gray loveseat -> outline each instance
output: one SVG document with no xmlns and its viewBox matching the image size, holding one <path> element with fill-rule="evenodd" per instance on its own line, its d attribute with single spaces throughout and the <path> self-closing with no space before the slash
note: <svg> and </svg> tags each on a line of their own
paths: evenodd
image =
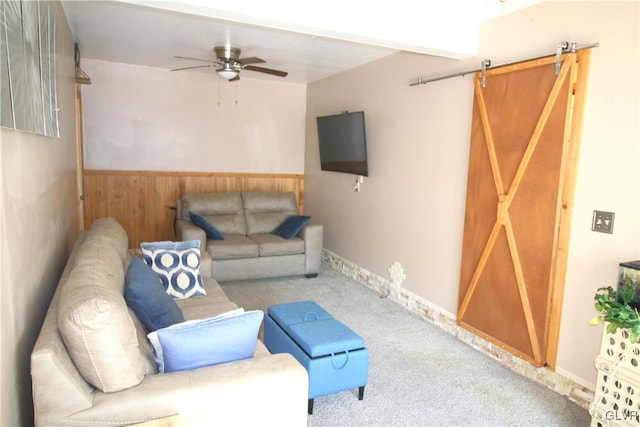
<svg viewBox="0 0 640 427">
<path fill-rule="evenodd" d="M 186 194 L 177 202 L 176 223 L 177 240 L 201 240 L 201 248 L 205 248 L 213 260 L 213 276 L 220 281 L 238 280 L 296 275 L 317 276 L 320 269 L 323 240 L 323 225 L 310 223 L 304 226 L 296 237 L 285 239 L 270 233 L 288 217 L 299 214 L 294 194 L 290 192 L 228 192 L 220 193 Z M 189 212 L 193 212 L 205 218 L 224 235 L 224 240 L 216 240 L 209 238 L 203 229 L 197 226 L 191 220 Z"/>
<path fill-rule="evenodd" d="M 128 308 L 124 296 L 125 274 L 132 259 L 125 230 L 114 219 L 104 218 L 97 221 L 79 236 L 62 275 L 31 355 L 32 388 L 36 426 L 122 426 L 177 415 L 184 426 L 220 425 L 275 425 L 306 426 L 307 414 L 308 377 L 306 371 L 290 354 L 272 354 L 258 339 L 253 358 L 169 373 L 158 373 L 144 327 L 133 311 Z M 211 276 L 211 263 L 207 254 L 202 254 L 200 269 L 207 295 L 177 301 L 186 321 L 210 317 L 238 308 L 225 295 L 218 283 Z"/>
</svg>

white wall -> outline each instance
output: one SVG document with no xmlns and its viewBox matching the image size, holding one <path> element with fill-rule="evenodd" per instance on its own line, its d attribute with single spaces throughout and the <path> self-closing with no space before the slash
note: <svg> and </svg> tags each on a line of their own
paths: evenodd
<svg viewBox="0 0 640 427">
<path fill-rule="evenodd" d="M 593 50 L 578 175 L 576 197 L 557 364 L 559 373 L 592 388 L 595 381 L 594 358 L 599 350 L 601 327 L 589 327 L 589 320 L 596 314 L 592 300 L 597 287 L 616 284 L 618 263 L 640 258 L 640 176 L 637 165 L 640 158 L 640 45 L 639 2 L 546 2 L 481 25 L 479 56 L 471 60 L 458 61 L 401 53 L 310 85 L 308 92 L 305 167 L 305 210 L 325 226 L 325 248 L 382 277 L 389 278 L 387 268 L 395 261 L 400 262 L 406 273 L 404 288 L 454 314 L 457 308 L 473 88 L 470 77 L 459 77 L 416 87 L 408 86 L 419 77 L 429 78 L 479 67 L 482 60 L 489 57 L 494 65 L 551 53 L 560 41 L 601 44 Z M 315 117 L 342 111 L 365 110 L 368 137 L 369 173 L 359 193 L 351 189 L 356 176 L 320 171 Z M 589 231 L 593 209 L 617 212 L 613 236 Z"/>
<path fill-rule="evenodd" d="M 226 82 L 213 73 L 189 71 L 172 72 L 162 69 L 96 60 L 83 60 L 83 69 L 91 78 L 92 84 L 83 88 L 85 167 L 89 169 L 268 173 L 304 173 L 304 138 L 306 86 L 298 84 L 245 78 L 250 72 L 243 73 L 239 82 Z"/>
<path fill-rule="evenodd" d="M 0 128 L 0 238 L 1 242 L 0 269 L 1 366 L 2 372 L 0 407 L 0 426 L 28 426 L 33 424 L 33 413 L 31 396 L 30 355 L 52 295 L 78 230 L 75 153 L 73 78 L 74 74 L 73 39 L 59 2 L 50 2 L 49 6 L 56 19 L 57 84 L 60 114 L 60 138 L 52 138 Z"/>
</svg>

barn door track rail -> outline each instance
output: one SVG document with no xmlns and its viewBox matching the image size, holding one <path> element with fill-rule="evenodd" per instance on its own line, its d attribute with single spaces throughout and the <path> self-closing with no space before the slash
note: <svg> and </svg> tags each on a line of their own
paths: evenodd
<svg viewBox="0 0 640 427">
<path fill-rule="evenodd" d="M 409 86 L 417 86 L 429 83 L 456 77 L 461 77 L 478 72 L 481 72 L 481 87 L 485 88 L 485 71 L 492 67 L 513 65 L 533 60 L 544 58 L 553 55 L 553 53 L 551 54 L 529 58 L 513 62 L 504 63 L 493 66 L 490 59 L 486 59 L 482 61 L 480 68 L 464 71 L 428 79 L 424 79 L 419 77 L 417 81 L 410 83 Z M 599 42 L 582 45 L 579 46 L 575 41 L 571 43 L 564 41 L 557 44 L 555 53 L 556 59 L 555 73 L 558 75 L 560 70 L 561 62 L 561 55 L 568 53 L 574 53 L 579 50 L 594 48 L 599 46 Z"/>
</svg>

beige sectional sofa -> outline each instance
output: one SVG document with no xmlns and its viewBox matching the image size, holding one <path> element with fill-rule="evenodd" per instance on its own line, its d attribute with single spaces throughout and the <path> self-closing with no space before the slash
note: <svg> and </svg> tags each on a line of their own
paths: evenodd
<svg viewBox="0 0 640 427">
<path fill-rule="evenodd" d="M 182 371 L 158 374 L 144 326 L 126 303 L 123 294 L 125 274 L 131 259 L 126 232 L 114 219 L 104 218 L 97 221 L 78 238 L 62 275 L 31 356 L 31 367 L 35 421 L 36 426 L 117 426 L 133 424 L 177 414 L 184 426 L 221 425 L 306 425 L 306 410 L 308 383 L 307 371 L 289 354 L 271 354 L 258 339 L 253 358 Z M 207 295 L 177 301 L 186 320 L 213 316 L 238 308 L 226 296 L 211 274 L 211 260 L 203 253 L 200 268 Z"/>
<path fill-rule="evenodd" d="M 323 226 L 312 221 L 303 227 L 295 238 L 287 239 L 274 235 L 271 232 L 288 217 L 299 214 L 294 192 L 226 192 L 218 193 L 184 194 L 177 202 L 176 227 L 177 240 L 201 240 L 201 245 L 209 254 L 213 260 L 214 277 L 220 281 L 252 279 L 294 275 L 317 276 L 320 270 L 323 239 Z M 224 235 L 224 240 L 215 240 L 208 237 L 204 230 L 193 223 L 190 217 L 190 211 L 202 216 Z"/>
</svg>

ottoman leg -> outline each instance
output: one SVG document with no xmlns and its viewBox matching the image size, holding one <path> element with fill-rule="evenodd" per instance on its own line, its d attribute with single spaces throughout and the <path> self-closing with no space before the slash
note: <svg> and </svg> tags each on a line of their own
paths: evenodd
<svg viewBox="0 0 640 427">
<path fill-rule="evenodd" d="M 308 413 L 310 416 L 313 412 L 313 409 L 314 399 L 309 399 L 308 402 Z"/>
<path fill-rule="evenodd" d="M 360 386 L 358 396 L 359 400 L 363 400 L 365 386 Z"/>
</svg>

